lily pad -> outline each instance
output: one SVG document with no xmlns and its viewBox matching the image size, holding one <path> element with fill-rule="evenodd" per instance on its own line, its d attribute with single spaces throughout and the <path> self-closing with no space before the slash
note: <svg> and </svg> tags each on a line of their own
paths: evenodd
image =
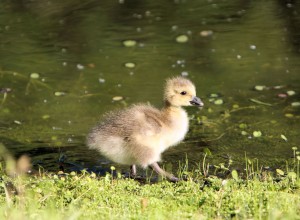
<svg viewBox="0 0 300 220">
<path fill-rule="evenodd" d="M 186 43 L 189 39 L 187 35 L 180 35 L 176 37 L 176 42 L 179 43 Z"/>
</svg>

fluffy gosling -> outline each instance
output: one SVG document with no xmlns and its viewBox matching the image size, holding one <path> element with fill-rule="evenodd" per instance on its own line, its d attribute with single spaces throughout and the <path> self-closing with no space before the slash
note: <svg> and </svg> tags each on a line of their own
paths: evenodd
<svg viewBox="0 0 300 220">
<path fill-rule="evenodd" d="M 183 140 L 188 130 L 189 124 L 187 113 L 181 106 L 189 106 L 193 105 L 202 107 L 203 103 L 196 95 L 196 90 L 194 84 L 188 79 L 181 77 L 167 79 L 165 87 L 164 94 L 165 106 L 160 110 L 149 105 L 145 104 L 134 105 L 128 108 L 106 114 L 101 122 L 91 130 L 87 138 L 87 144 L 90 149 L 95 149 L 103 155 L 114 162 L 131 166 L 131 175 L 136 176 L 136 165 L 145 168 L 149 166 L 159 174 L 174 182 L 178 181 L 178 178 L 160 168 L 157 162 L 161 160 L 161 154 L 168 148 L 177 144 Z"/>
</svg>

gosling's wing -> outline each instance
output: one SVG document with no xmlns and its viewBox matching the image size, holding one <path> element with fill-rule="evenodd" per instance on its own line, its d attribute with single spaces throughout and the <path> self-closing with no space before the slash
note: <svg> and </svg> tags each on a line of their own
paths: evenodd
<svg viewBox="0 0 300 220">
<path fill-rule="evenodd" d="M 139 133 L 142 135 L 149 136 L 153 136 L 159 134 L 162 130 L 164 125 L 164 121 L 162 117 L 160 112 L 156 109 L 150 106 L 140 106 L 136 111 L 135 117 L 135 121 L 138 125 L 136 130 L 135 128 L 135 132 Z"/>
</svg>

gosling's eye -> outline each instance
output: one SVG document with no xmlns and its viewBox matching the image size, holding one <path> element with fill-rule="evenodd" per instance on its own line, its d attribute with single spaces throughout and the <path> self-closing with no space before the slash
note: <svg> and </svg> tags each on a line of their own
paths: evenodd
<svg viewBox="0 0 300 220">
<path fill-rule="evenodd" d="M 179 94 L 184 95 L 188 94 L 187 93 L 186 91 L 183 91 Z"/>
</svg>

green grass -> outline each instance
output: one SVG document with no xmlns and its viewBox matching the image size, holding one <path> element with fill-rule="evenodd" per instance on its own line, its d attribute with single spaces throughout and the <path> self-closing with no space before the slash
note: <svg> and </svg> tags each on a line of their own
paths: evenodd
<svg viewBox="0 0 300 220">
<path fill-rule="evenodd" d="M 11 178 L 2 173 L 3 184 L 0 188 L 0 219 L 103 219 L 228 219 L 233 217 L 237 219 L 300 219 L 300 196 L 299 191 L 300 183 L 299 178 L 289 175 L 273 177 L 269 174 L 256 178 L 245 180 L 239 178 L 223 180 L 214 176 L 205 178 L 192 179 L 176 183 L 164 181 L 152 184 L 148 183 L 142 184 L 135 180 L 122 178 L 112 178 L 109 173 L 104 177 L 97 177 L 93 174 L 85 173 L 78 174 L 74 173 L 59 175 L 44 173 L 34 176 Z M 18 196 L 9 196 L 4 189 L 4 184 L 10 181 L 22 190 Z"/>
</svg>

